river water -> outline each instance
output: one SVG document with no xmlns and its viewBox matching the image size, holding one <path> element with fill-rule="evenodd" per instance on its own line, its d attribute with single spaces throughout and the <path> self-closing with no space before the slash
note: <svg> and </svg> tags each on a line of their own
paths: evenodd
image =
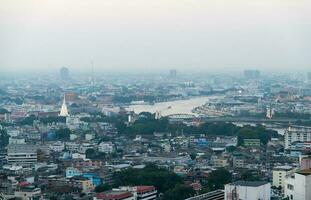
<svg viewBox="0 0 311 200">
<path fill-rule="evenodd" d="M 199 106 L 201 106 L 208 102 L 209 100 L 214 99 L 218 99 L 222 97 L 220 96 L 210 96 L 208 97 L 196 97 L 185 100 L 179 100 L 166 102 L 156 103 L 152 105 L 148 104 L 136 105 L 131 105 L 126 109 L 129 111 L 133 111 L 138 114 L 141 112 L 147 112 L 154 113 L 158 111 L 160 112 L 162 116 L 165 116 L 175 114 L 191 114 L 197 116 L 197 114 L 192 112 L 193 109 Z M 272 127 L 266 127 L 272 129 L 278 132 L 279 134 L 284 135 L 284 130 L 287 128 L 279 127 L 278 128 Z M 256 125 L 252 123 L 245 123 L 241 122 L 239 123 L 234 123 L 237 125 L 242 126 L 247 124 L 250 125 Z"/>
<path fill-rule="evenodd" d="M 162 116 L 165 116 L 173 114 L 187 114 L 198 115 L 194 113 L 193 114 L 192 110 L 197 107 L 203 105 L 209 101 L 211 99 L 216 98 L 220 98 L 215 96 L 214 96 L 212 96 L 207 97 L 195 97 L 190 99 L 184 100 L 180 100 L 165 102 L 156 103 L 152 105 L 146 104 L 148 105 L 130 105 L 127 109 L 127 110 L 132 111 L 136 112 L 134 113 L 147 112 L 154 113 L 158 111 L 160 112 Z"/>
</svg>

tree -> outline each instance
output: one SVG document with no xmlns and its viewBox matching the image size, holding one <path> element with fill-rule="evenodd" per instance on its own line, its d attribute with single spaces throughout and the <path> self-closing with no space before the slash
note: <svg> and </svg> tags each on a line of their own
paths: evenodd
<svg viewBox="0 0 311 200">
<path fill-rule="evenodd" d="M 102 184 L 95 187 L 95 192 L 98 193 L 110 190 L 112 189 L 112 186 L 108 184 Z"/>
<path fill-rule="evenodd" d="M 227 148 L 226 146 L 226 151 L 231 153 L 235 151 L 237 148 L 238 147 L 232 146 L 228 146 Z"/>
<path fill-rule="evenodd" d="M 87 149 L 85 153 L 86 157 L 86 158 L 91 159 L 95 159 L 97 155 L 97 154 L 95 150 L 91 148 L 92 149 Z"/>
<path fill-rule="evenodd" d="M 70 129 L 66 128 L 62 128 L 56 131 L 56 135 L 57 139 L 64 141 L 66 141 L 70 139 L 70 134 L 72 133 Z"/>
<path fill-rule="evenodd" d="M 25 118 L 21 121 L 18 123 L 21 125 L 33 125 L 34 120 L 38 119 L 37 118 L 35 115 L 31 115 Z"/>
<path fill-rule="evenodd" d="M 183 200 L 190 197 L 194 195 L 195 193 L 194 189 L 190 186 L 179 184 L 178 184 L 172 189 L 171 189 L 164 193 L 163 200 Z"/>
<path fill-rule="evenodd" d="M 6 147 L 8 145 L 9 141 L 9 137 L 10 137 L 5 130 L 0 130 L 0 149 Z"/>
<path fill-rule="evenodd" d="M 210 190 L 212 190 L 223 189 L 225 184 L 230 183 L 232 180 L 232 174 L 228 171 L 226 169 L 220 168 L 220 169 L 213 171 L 209 174 L 208 179 L 208 186 Z"/>
<path fill-rule="evenodd" d="M 238 137 L 238 141 L 239 145 L 242 145 L 244 139 L 260 139 L 260 142 L 265 145 L 266 145 L 271 138 L 272 137 L 278 137 L 278 135 L 276 131 L 267 129 L 264 127 L 260 125 L 254 126 L 256 127 L 251 126 L 247 125 L 249 126 L 243 126 L 237 133 Z"/>
<path fill-rule="evenodd" d="M 64 123 L 66 122 L 66 117 L 58 116 L 48 116 L 50 117 L 42 118 L 39 120 L 44 124 L 59 123 L 57 122 Z"/>
<path fill-rule="evenodd" d="M 238 128 L 237 126 L 231 123 L 223 122 L 219 122 L 215 123 L 207 123 L 203 124 L 200 128 L 204 130 L 207 130 L 207 134 L 212 135 L 234 135 L 236 132 Z"/>
<path fill-rule="evenodd" d="M 145 167 L 146 168 L 140 169 L 134 169 L 132 168 L 118 172 L 114 174 L 115 184 L 116 187 L 124 185 L 154 185 L 159 192 L 164 193 L 170 189 L 174 188 L 177 184 L 182 184 L 182 178 L 175 174 L 176 173 L 171 172 L 166 169 L 160 168 L 155 165 L 150 164 Z"/>
<path fill-rule="evenodd" d="M 244 181 L 259 181 L 260 179 L 258 175 L 253 173 L 253 171 L 248 170 L 244 172 L 243 172 L 241 176 L 241 179 Z"/>
<path fill-rule="evenodd" d="M 119 134 L 124 134 L 128 133 L 128 129 L 125 123 L 121 121 L 117 121 L 119 122 L 116 122 L 116 127 L 118 131 Z"/>
<path fill-rule="evenodd" d="M 10 112 L 8 110 L 4 108 L 0 108 L 0 114 L 5 114 Z"/>
<path fill-rule="evenodd" d="M 190 156 L 191 159 L 194 160 L 196 159 L 197 154 L 195 153 L 191 153 Z"/>
</svg>

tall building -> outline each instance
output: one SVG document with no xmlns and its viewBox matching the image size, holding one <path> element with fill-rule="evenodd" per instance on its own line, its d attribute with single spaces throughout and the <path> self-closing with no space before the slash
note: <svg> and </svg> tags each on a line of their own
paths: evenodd
<svg viewBox="0 0 311 200">
<path fill-rule="evenodd" d="M 307 170 L 302 170 L 298 172 L 297 172 L 291 176 L 288 177 L 285 181 L 285 192 L 284 197 L 286 197 L 290 200 L 310 200 L 311 198 L 311 169 L 305 169 Z"/>
<path fill-rule="evenodd" d="M 280 167 L 275 167 L 272 172 L 273 176 L 273 183 L 272 185 L 276 187 L 281 187 L 282 193 L 282 194 L 284 193 L 285 183 L 286 178 L 293 172 L 293 168 L 290 166 L 278 166 Z"/>
<path fill-rule="evenodd" d="M 69 78 L 69 69 L 65 67 L 62 67 L 60 70 L 60 76 L 62 80 L 68 80 Z"/>
<path fill-rule="evenodd" d="M 176 78 L 177 76 L 177 71 L 175 69 L 171 69 L 170 72 L 170 78 Z"/>
<path fill-rule="evenodd" d="M 300 161 L 299 160 L 300 164 L 300 169 L 302 170 L 307 169 L 311 169 L 311 155 L 301 155 L 299 159 Z"/>
<path fill-rule="evenodd" d="M 309 127 L 289 127 L 286 131 L 285 129 L 284 139 L 285 145 L 285 149 L 289 149 L 292 147 L 292 143 L 295 142 L 306 142 L 311 141 L 311 128 Z"/>
<path fill-rule="evenodd" d="M 307 75 L 307 82 L 310 83 L 311 83 L 311 72 L 308 72 Z"/>
<path fill-rule="evenodd" d="M 245 70 L 244 73 L 244 77 L 247 79 L 256 79 L 260 77 L 260 71 L 258 70 Z"/>
<path fill-rule="evenodd" d="M 64 97 L 62 105 L 59 116 L 66 117 L 70 116 L 69 115 L 66 103 L 65 94 Z"/>
<path fill-rule="evenodd" d="M 23 144 L 9 144 L 7 147 L 7 160 L 9 164 L 23 166 L 30 166 L 36 163 L 37 163 L 37 146 L 33 145 Z"/>
<path fill-rule="evenodd" d="M 270 183 L 263 181 L 238 181 L 225 185 L 225 200 L 259 200 L 257 199 L 264 200 L 270 200 L 271 192 L 271 188 Z"/>
</svg>

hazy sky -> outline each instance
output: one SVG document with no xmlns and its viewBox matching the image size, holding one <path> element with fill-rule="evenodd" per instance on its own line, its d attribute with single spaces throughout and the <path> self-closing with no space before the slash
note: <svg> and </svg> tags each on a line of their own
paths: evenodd
<svg viewBox="0 0 311 200">
<path fill-rule="evenodd" d="M 311 69 L 311 0 L 306 0 L 0 0 L 0 71 L 28 70 L 26 71 L 41 70 L 57 71 L 62 66 L 66 66 L 73 71 L 89 71 L 92 59 L 95 64 L 95 70 L 119 71 L 124 70 L 164 71 L 173 68 L 182 71 L 201 71 L 242 70 L 248 68 L 254 68 L 264 70 L 306 70 Z"/>
</svg>

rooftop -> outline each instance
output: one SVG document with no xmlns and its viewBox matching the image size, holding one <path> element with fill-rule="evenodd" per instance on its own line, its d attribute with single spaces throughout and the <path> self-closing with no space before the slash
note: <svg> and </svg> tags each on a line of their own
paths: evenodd
<svg viewBox="0 0 311 200">
<path fill-rule="evenodd" d="M 96 196 L 98 199 L 109 200 L 114 200 L 123 199 L 129 197 L 133 196 L 132 195 L 130 192 L 126 191 L 111 191 L 113 190 L 97 194 Z"/>
<path fill-rule="evenodd" d="M 296 173 L 303 175 L 307 175 L 305 176 L 311 175 L 311 169 L 305 169 L 303 170 L 302 170 Z"/>
<path fill-rule="evenodd" d="M 263 181 L 237 181 L 229 184 L 232 185 L 244 186 L 248 187 L 256 187 L 264 185 L 268 183 L 269 182 Z"/>
<path fill-rule="evenodd" d="M 137 192 L 139 193 L 143 193 L 150 192 L 155 190 L 155 187 L 153 186 L 137 186 Z"/>
<path fill-rule="evenodd" d="M 275 170 L 283 170 L 286 171 L 291 170 L 294 168 L 291 166 L 278 166 L 273 169 Z"/>
</svg>

